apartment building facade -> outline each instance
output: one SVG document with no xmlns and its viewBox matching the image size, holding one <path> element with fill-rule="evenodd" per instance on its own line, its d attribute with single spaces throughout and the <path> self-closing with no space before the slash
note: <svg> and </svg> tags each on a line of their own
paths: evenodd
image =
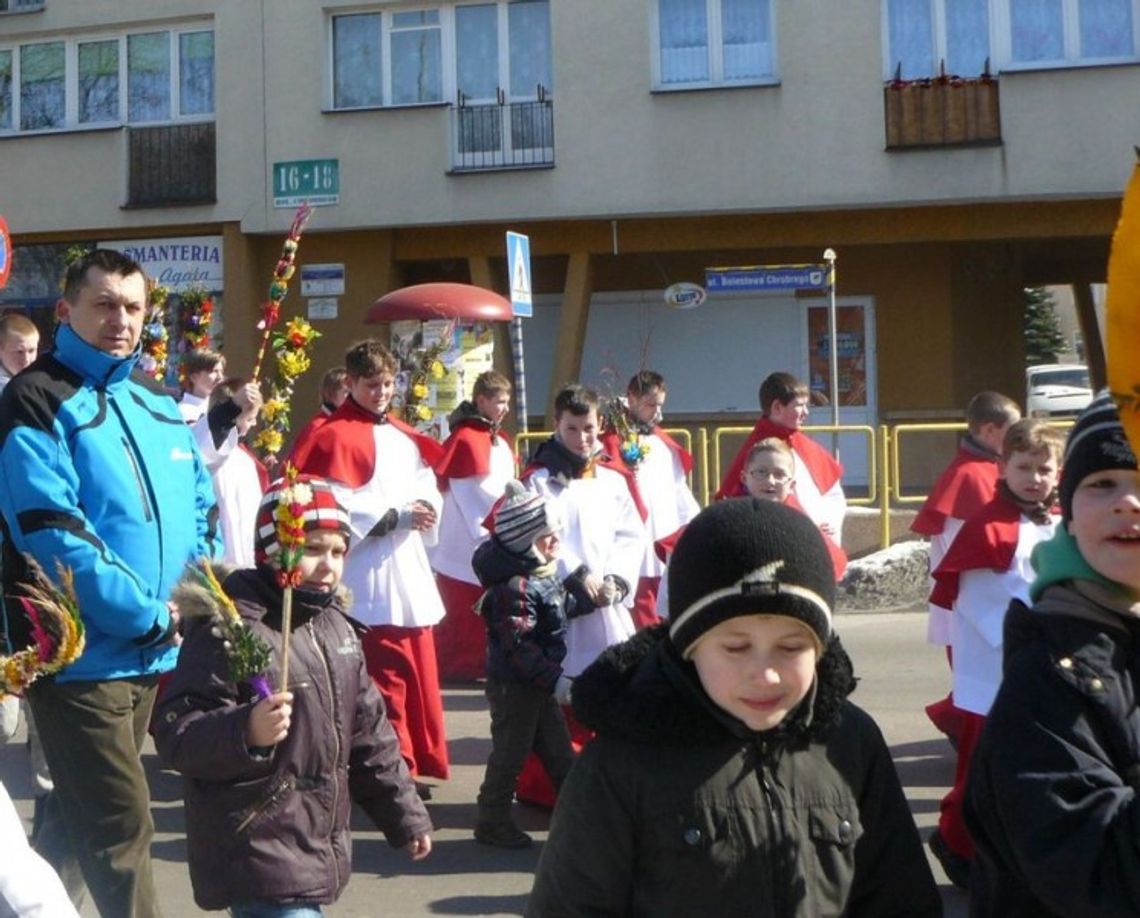
<svg viewBox="0 0 1140 918">
<path fill-rule="evenodd" d="M 689 420 L 743 421 L 756 413 L 756 385 L 770 370 L 788 369 L 829 391 L 825 296 L 788 290 L 712 293 L 697 310 L 667 307 L 662 291 L 681 280 L 703 284 L 709 267 L 818 263 L 827 247 L 837 252 L 841 420 L 853 423 L 955 416 L 978 388 L 1019 392 L 1023 385 L 1022 288 L 1040 284 L 1101 282 L 1140 118 L 1140 0 L 843 0 L 498 0 L 412 3 L 285 0 L 0 0 L 0 206 L 17 243 L 12 281 L 0 304 L 50 307 L 57 261 L 66 246 L 94 241 L 128 247 L 173 284 L 203 283 L 219 292 L 226 353 L 234 370 L 253 363 L 258 309 L 297 199 L 319 201 L 301 249 L 300 264 L 343 266 L 343 291 L 314 305 L 295 284 L 285 311 L 312 312 L 319 331 L 316 366 L 336 364 L 347 343 L 380 330 L 363 322 L 370 303 L 396 286 L 431 280 L 467 281 L 506 290 L 505 229 L 530 235 L 536 310 L 525 326 L 531 412 L 540 415 L 551 388 L 571 377 L 619 389 L 630 372 L 649 364 L 671 379 L 670 409 Z"/>
</svg>

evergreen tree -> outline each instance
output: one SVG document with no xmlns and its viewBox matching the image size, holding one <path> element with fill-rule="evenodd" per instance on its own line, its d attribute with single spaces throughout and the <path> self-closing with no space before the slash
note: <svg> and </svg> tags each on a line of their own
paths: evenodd
<svg viewBox="0 0 1140 918">
<path fill-rule="evenodd" d="M 1025 349 L 1027 365 L 1032 365 L 1056 362 L 1059 354 L 1065 350 L 1066 342 L 1056 315 L 1053 296 L 1045 287 L 1025 288 Z"/>
</svg>

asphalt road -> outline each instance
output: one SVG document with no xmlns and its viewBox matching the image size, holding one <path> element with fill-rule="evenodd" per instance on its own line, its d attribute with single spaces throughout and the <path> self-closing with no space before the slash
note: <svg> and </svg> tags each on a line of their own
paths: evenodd
<svg viewBox="0 0 1140 918">
<path fill-rule="evenodd" d="M 422 916 L 508 916 L 521 914 L 540 847 L 520 852 L 490 849 L 471 840 L 475 797 L 490 746 L 486 705 L 480 688 L 468 685 L 445 688 L 445 706 L 453 773 L 450 780 L 436 787 L 429 807 L 436 827 L 433 855 L 417 865 L 390 847 L 359 811 L 354 816 L 354 876 L 341 902 L 325 911 L 332 916 L 415 918 Z M 836 624 L 861 679 L 853 699 L 876 718 L 888 741 L 923 838 L 937 823 L 938 803 L 952 781 L 954 764 L 951 749 L 925 718 L 922 706 L 947 692 L 949 676 L 942 652 L 924 643 L 925 615 L 912 613 L 840 615 Z M 202 915 L 193 903 L 185 860 L 180 777 L 159 767 L 152 750 L 144 757 L 150 778 L 157 835 L 153 847 L 155 873 L 167 918 Z M 0 774 L 23 817 L 31 823 L 25 747 L 17 740 L 0 750 Z M 966 916 L 966 896 L 953 888 L 934 862 L 948 916 Z M 546 811 L 519 807 L 516 821 L 542 841 L 549 819 Z M 89 901 L 81 912 L 85 918 L 98 914 Z"/>
</svg>

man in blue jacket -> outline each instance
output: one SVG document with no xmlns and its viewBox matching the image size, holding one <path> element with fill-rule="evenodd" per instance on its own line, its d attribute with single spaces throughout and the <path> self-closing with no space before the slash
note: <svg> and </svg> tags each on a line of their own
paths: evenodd
<svg viewBox="0 0 1140 918">
<path fill-rule="evenodd" d="M 87 642 L 83 655 L 55 677 L 38 680 L 28 692 L 56 788 L 37 844 L 41 852 L 59 870 L 75 900 L 83 898 L 78 867 L 102 916 L 159 916 L 148 852 L 153 832 L 146 777 L 139 756 L 160 674 L 174 668 L 179 640 L 177 612 L 168 603 L 169 592 L 189 561 L 216 553 L 215 502 L 210 479 L 173 399 L 135 367 L 147 304 L 147 282 L 139 264 L 115 251 L 97 250 L 71 264 L 57 309 L 60 323 L 53 349 L 10 383 L 0 400 L 0 509 L 4 547 L 4 593 L 9 596 L 20 579 L 21 551 L 33 556 L 50 576 L 61 566 L 72 570 Z"/>
</svg>

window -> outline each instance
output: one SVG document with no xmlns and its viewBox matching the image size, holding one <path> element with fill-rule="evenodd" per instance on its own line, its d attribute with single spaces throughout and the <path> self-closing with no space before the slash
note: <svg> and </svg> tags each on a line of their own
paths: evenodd
<svg viewBox="0 0 1140 918">
<path fill-rule="evenodd" d="M 913 79 L 937 75 L 944 64 L 947 73 L 966 77 L 981 75 L 989 55 L 989 0 L 887 0 L 888 55 L 887 68 L 889 76 L 900 75 L 902 79 Z"/>
<path fill-rule="evenodd" d="M 214 33 L 200 28 L 181 31 L 152 31 L 126 35 L 32 42 L 0 49 L 0 132 L 27 132 L 103 125 L 165 123 L 186 119 L 199 120 L 213 115 L 215 102 L 214 75 Z"/>
<path fill-rule="evenodd" d="M 947 73 L 968 77 L 980 75 L 988 58 L 994 70 L 1130 62 L 1137 61 L 1137 16 L 1140 0 L 884 0 L 884 72 L 887 79 L 898 73 L 904 80 L 938 75 L 943 65 Z"/>
<path fill-rule="evenodd" d="M 771 0 L 658 0 L 650 7 L 653 11 L 652 33 L 654 58 L 653 84 L 659 89 L 762 84 L 775 82 L 774 31 Z"/>
<path fill-rule="evenodd" d="M 549 0 L 494 0 L 414 10 L 365 11 L 331 17 L 331 107 L 343 109 L 436 104 L 455 100 L 502 103 L 537 99 L 540 93 L 550 94 L 552 84 Z"/>
<path fill-rule="evenodd" d="M 1074 63 L 1104 63 L 1130 60 L 1136 57 L 1136 0 L 1008 0 L 1001 5 L 1007 20 L 1003 38 L 1008 43 L 1005 49 L 1010 65 L 1042 65 Z"/>
</svg>

